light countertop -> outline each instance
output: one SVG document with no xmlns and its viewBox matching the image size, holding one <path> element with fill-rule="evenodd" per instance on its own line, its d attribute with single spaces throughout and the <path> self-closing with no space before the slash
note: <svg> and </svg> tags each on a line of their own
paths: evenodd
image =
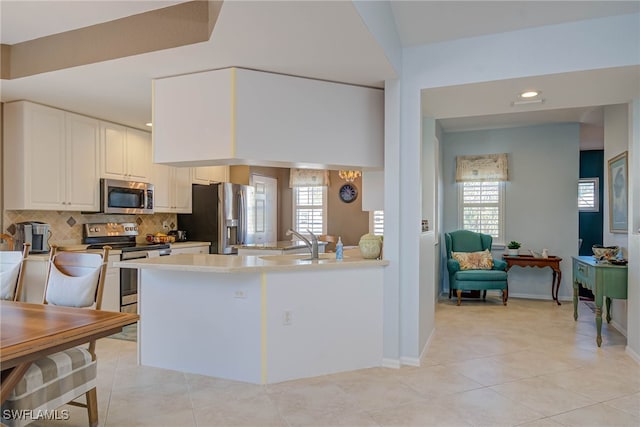
<svg viewBox="0 0 640 427">
<path fill-rule="evenodd" d="M 364 259 L 358 256 L 350 256 L 345 254 L 345 258 L 340 261 L 335 260 L 335 254 L 321 254 L 322 258 L 315 261 L 307 260 L 308 255 L 304 254 L 292 255 L 241 256 L 229 255 L 195 254 L 179 254 L 169 257 L 158 257 L 116 262 L 115 267 L 165 270 L 198 272 L 222 273 L 253 272 L 257 273 L 269 271 L 298 271 L 324 269 L 359 268 L 378 267 L 389 265 L 389 260 L 374 260 Z"/>
<path fill-rule="evenodd" d="M 211 242 L 191 241 L 186 241 L 182 242 L 178 242 L 170 243 L 170 247 L 173 249 L 187 248 L 203 246 L 210 246 Z M 59 251 L 63 251 L 82 252 L 87 251 L 88 244 L 69 244 L 57 246 Z M 48 260 L 50 254 L 33 254 L 29 255 L 29 259 L 44 259 Z M 122 253 L 121 248 L 112 249 L 109 253 L 111 255 L 118 255 Z M 98 253 L 102 250 L 96 249 L 92 250 L 90 251 Z M 144 244 L 139 242 L 139 245 Z"/>
<path fill-rule="evenodd" d="M 235 246 L 239 249 L 250 249 L 263 250 L 292 250 L 306 247 L 305 243 L 301 241 L 293 241 L 290 240 L 286 241 L 281 241 L 261 243 L 242 245 Z M 328 242 L 320 242 L 319 240 L 318 244 L 319 246 L 326 245 Z"/>
</svg>

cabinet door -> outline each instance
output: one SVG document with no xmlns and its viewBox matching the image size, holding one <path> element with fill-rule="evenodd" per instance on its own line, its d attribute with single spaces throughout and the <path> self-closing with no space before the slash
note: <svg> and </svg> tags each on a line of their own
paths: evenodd
<svg viewBox="0 0 640 427">
<path fill-rule="evenodd" d="M 209 252 L 209 246 L 207 245 L 201 245 L 203 246 L 199 246 L 184 248 L 176 248 L 172 247 L 171 252 L 172 255 L 183 254 L 208 254 Z"/>
<path fill-rule="evenodd" d="M 66 192 L 64 204 L 66 210 L 78 210 L 97 211 L 99 207 L 99 183 L 98 166 L 99 153 L 99 121 L 94 119 L 66 112 Z"/>
<path fill-rule="evenodd" d="M 64 208 L 65 178 L 65 112 L 35 104 L 25 104 L 26 119 L 24 123 L 24 131 L 25 135 L 24 144 L 26 162 L 24 166 L 27 194 L 24 209 L 60 210 Z"/>
<path fill-rule="evenodd" d="M 137 181 L 148 182 L 151 172 L 152 161 L 151 158 L 151 137 L 150 133 L 128 128 L 127 131 L 127 174 L 129 179 Z"/>
<path fill-rule="evenodd" d="M 101 156 L 100 165 L 101 177 L 113 179 L 125 179 L 126 175 L 126 128 L 122 126 L 104 122 L 101 122 Z"/>
<path fill-rule="evenodd" d="M 105 278 L 103 293 L 102 305 L 101 310 L 120 312 L 120 268 L 115 267 L 111 264 L 114 262 L 110 259 Z M 114 256 L 116 261 L 119 261 L 119 255 Z"/>
<path fill-rule="evenodd" d="M 173 212 L 172 208 L 173 204 L 172 199 L 173 175 L 173 167 L 160 164 L 152 164 L 152 182 L 154 185 L 154 212 L 163 213 Z"/>
<path fill-rule="evenodd" d="M 27 259 L 26 263 L 23 288 L 20 301 L 29 303 L 42 304 L 44 297 L 44 287 L 46 280 L 48 262 L 44 259 L 39 259 L 33 258 L 31 259 Z"/>
<path fill-rule="evenodd" d="M 176 167 L 174 170 L 174 205 L 176 213 L 192 213 L 192 201 L 191 178 L 191 168 L 185 167 Z"/>
<path fill-rule="evenodd" d="M 197 167 L 193 168 L 193 175 L 192 182 L 196 184 L 200 184 L 207 185 L 213 182 L 229 182 L 229 166 L 207 166 L 205 167 Z"/>
<path fill-rule="evenodd" d="M 210 180 L 213 182 L 229 182 L 229 166 L 210 166 Z"/>
<path fill-rule="evenodd" d="M 192 183 L 197 184 L 208 185 L 210 182 L 210 167 L 193 167 L 192 170 Z"/>
</svg>

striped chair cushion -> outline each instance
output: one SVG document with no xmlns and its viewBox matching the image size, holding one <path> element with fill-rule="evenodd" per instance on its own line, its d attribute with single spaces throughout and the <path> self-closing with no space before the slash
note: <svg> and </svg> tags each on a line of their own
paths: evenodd
<svg viewBox="0 0 640 427">
<path fill-rule="evenodd" d="M 23 378 L 14 389 L 7 400 L 2 405 L 2 422 L 11 427 L 23 426 L 34 420 L 28 419 L 5 419 L 5 416 L 20 410 L 31 410 L 35 413 L 44 410 L 53 410 L 82 395 L 96 386 L 97 365 L 86 348 L 77 347 L 47 356 L 32 363 Z"/>
</svg>

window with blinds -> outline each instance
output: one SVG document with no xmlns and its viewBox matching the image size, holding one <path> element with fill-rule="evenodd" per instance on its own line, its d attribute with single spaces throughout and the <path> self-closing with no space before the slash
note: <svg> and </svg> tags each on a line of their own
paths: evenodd
<svg viewBox="0 0 640 427">
<path fill-rule="evenodd" d="M 307 229 L 311 230 L 315 235 L 325 234 L 326 226 L 326 187 L 322 186 L 315 186 L 311 187 L 297 187 L 293 188 L 293 198 L 294 196 L 293 207 L 294 229 L 302 234 L 307 234 Z"/>
<path fill-rule="evenodd" d="M 599 178 L 583 178 L 579 180 L 578 187 L 578 203 L 579 211 L 588 212 L 599 212 Z"/>
<path fill-rule="evenodd" d="M 504 183 L 496 181 L 481 181 L 477 182 L 466 182 L 460 183 L 459 202 L 459 228 L 491 235 L 495 243 L 504 243 Z"/>
<path fill-rule="evenodd" d="M 384 211 L 380 210 L 370 212 L 370 233 L 382 236 L 384 233 Z"/>
</svg>

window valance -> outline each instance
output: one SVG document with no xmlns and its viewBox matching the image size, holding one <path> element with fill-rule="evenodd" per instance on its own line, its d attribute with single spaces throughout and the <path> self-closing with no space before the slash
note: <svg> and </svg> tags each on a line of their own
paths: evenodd
<svg viewBox="0 0 640 427">
<path fill-rule="evenodd" d="M 296 169 L 292 168 L 290 171 L 290 181 L 289 188 L 300 187 L 328 186 L 330 185 L 329 174 L 329 170 L 303 169 Z"/>
<path fill-rule="evenodd" d="M 501 154 L 493 154 L 466 156 L 456 156 L 456 182 L 485 181 L 508 181 L 508 157 L 506 153 Z"/>
</svg>

